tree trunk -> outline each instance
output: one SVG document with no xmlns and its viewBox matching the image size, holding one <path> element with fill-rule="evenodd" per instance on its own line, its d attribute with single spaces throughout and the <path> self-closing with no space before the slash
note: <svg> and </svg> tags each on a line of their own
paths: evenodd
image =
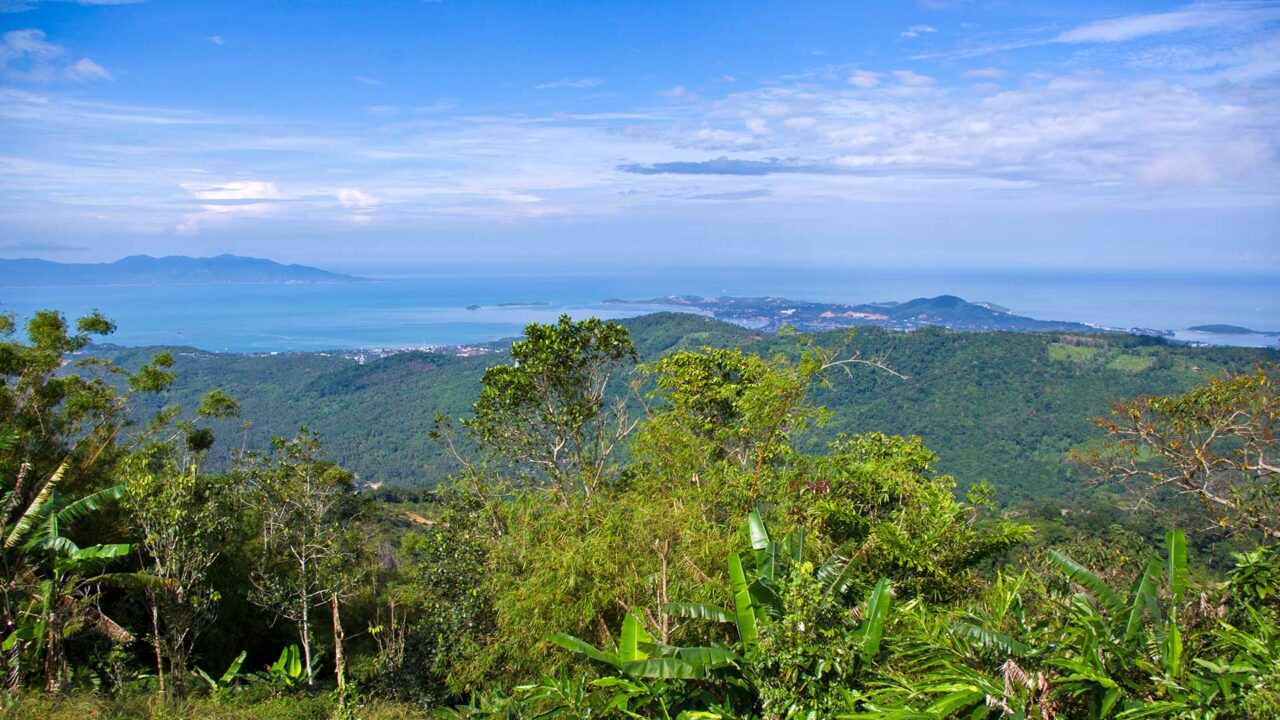
<svg viewBox="0 0 1280 720">
<path fill-rule="evenodd" d="M 153 630 L 153 648 L 155 656 L 157 676 L 159 687 L 159 691 L 162 696 L 166 691 L 166 684 L 163 660 L 162 644 L 161 640 L 158 616 L 158 603 L 153 596 L 151 604 L 151 615 Z"/>
<path fill-rule="evenodd" d="M 308 688 L 314 688 L 314 683 L 311 655 L 311 637 L 309 621 L 309 603 L 307 599 L 304 599 L 302 610 L 301 636 L 307 680 Z"/>
<path fill-rule="evenodd" d="M 341 622 L 340 613 L 340 607 L 338 595 L 336 593 L 331 596 L 332 606 L 334 650 L 335 670 L 339 692 L 345 689 L 345 664 L 344 641 L 345 636 Z"/>
<path fill-rule="evenodd" d="M 62 650 L 61 635 L 62 631 L 59 613 L 56 609 L 48 613 L 45 660 L 45 693 L 56 693 L 60 691 L 62 678 L 62 663 L 61 658 Z"/>
</svg>

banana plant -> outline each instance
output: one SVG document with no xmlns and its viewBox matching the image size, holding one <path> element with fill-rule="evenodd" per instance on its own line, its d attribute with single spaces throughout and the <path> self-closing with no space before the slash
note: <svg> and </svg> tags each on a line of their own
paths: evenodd
<svg viewBox="0 0 1280 720">
<path fill-rule="evenodd" d="M 664 605 L 664 611 L 684 618 L 729 626 L 737 641 L 728 647 L 717 646 L 675 647 L 655 642 L 634 613 L 626 613 L 615 650 L 600 649 L 576 637 L 561 633 L 550 639 L 557 645 L 614 670 L 618 676 L 602 678 L 595 684 L 614 693 L 608 706 L 628 714 L 641 705 L 664 716 L 677 710 L 683 716 L 715 717 L 724 707 L 711 708 L 717 700 L 727 703 L 729 713 L 735 705 L 754 706 L 756 693 L 751 666 L 759 653 L 762 628 L 785 614 L 782 584 L 794 571 L 814 572 L 812 566 L 803 563 L 804 535 L 796 532 L 779 542 L 772 539 L 758 511 L 752 511 L 747 518 L 751 565 L 744 563 L 742 553 L 730 552 L 727 558 L 732 610 L 711 604 L 671 603 Z M 869 592 L 856 634 L 858 661 L 866 668 L 879 656 L 891 599 L 891 585 L 883 578 Z M 670 707 L 664 701 L 668 682 L 701 681 L 719 681 L 724 692 L 704 698 L 700 708 Z M 849 562 L 838 556 L 825 562 L 815 573 L 829 593 L 842 594 L 848 587 L 842 563 Z M 683 693 L 685 699 L 698 693 Z"/>
<path fill-rule="evenodd" d="M 130 553 L 132 546 L 125 543 L 97 544 L 81 548 L 64 531 L 77 521 L 102 509 L 122 496 L 125 490 L 119 486 L 111 487 L 70 502 L 60 494 L 59 486 L 70 467 L 67 460 L 40 487 L 34 498 L 19 513 L 13 503 L 13 491 L 0 498 L 9 509 L 5 516 L 2 531 L 5 552 L 18 554 L 10 567 L 26 567 L 38 581 L 14 623 L 14 629 L 3 641 L 3 649 L 29 648 L 43 660 L 46 690 L 57 691 L 66 675 L 64 641 L 73 620 L 80 619 L 115 642 L 132 642 L 134 636 L 101 612 L 92 600 L 102 584 L 152 586 L 158 581 L 152 576 L 140 573 L 109 573 L 104 570 L 111 562 Z"/>
<path fill-rule="evenodd" d="M 898 636 L 893 664 L 880 670 L 867 689 L 850 698 L 848 705 L 858 711 L 837 716 L 843 719 L 857 719 L 977 717 L 994 714 L 1013 717 L 1052 717 L 1054 702 L 1048 695 L 1047 674 L 1040 668 L 1044 655 L 1055 647 L 1045 639 L 1045 628 L 1027 617 L 1022 599 L 1025 584 L 1035 579 L 1028 571 L 1016 576 L 998 575 L 989 588 L 962 608 L 948 609 L 926 606 L 916 599 L 907 603 L 897 613 Z"/>
<path fill-rule="evenodd" d="M 1185 660 L 1180 611 L 1188 584 L 1185 533 L 1175 529 L 1166 535 L 1166 559 L 1151 558 L 1127 594 L 1115 590 L 1095 574 L 1062 553 L 1050 551 L 1049 560 L 1084 591 L 1072 597 L 1067 607 L 1068 626 L 1061 648 L 1065 652 L 1046 659 L 1046 664 L 1057 669 L 1061 676 L 1055 683 L 1055 696 L 1083 703 L 1090 718 L 1118 717 L 1125 720 L 1206 711 L 1223 701 L 1223 688 L 1212 678 L 1195 673 Z M 1168 595 L 1168 603 L 1162 605 L 1158 591 L 1163 576 Z"/>
<path fill-rule="evenodd" d="M 307 684 L 307 680 L 318 671 L 318 655 L 313 657 L 312 666 L 308 669 L 303 660 L 301 652 L 297 644 L 291 644 L 283 648 L 277 660 L 264 671 L 255 674 L 256 679 L 264 682 L 277 691 L 290 691 L 295 690 Z"/>
<path fill-rule="evenodd" d="M 678 647 L 656 644 L 634 613 L 628 612 L 624 618 L 616 651 L 601 650 L 571 635 L 559 633 L 551 638 L 552 643 L 610 667 L 624 675 L 636 678 L 665 679 L 706 679 L 714 670 L 731 665 L 740 659 L 738 654 L 724 648 L 712 646 L 696 647 Z"/>
<path fill-rule="evenodd" d="M 233 687 L 240 676 L 239 672 L 243 663 L 247 656 L 247 651 L 242 651 L 230 664 L 224 673 L 216 679 L 197 666 L 192 672 L 193 675 L 205 682 L 211 692 L 216 693 L 223 692 Z"/>
</svg>

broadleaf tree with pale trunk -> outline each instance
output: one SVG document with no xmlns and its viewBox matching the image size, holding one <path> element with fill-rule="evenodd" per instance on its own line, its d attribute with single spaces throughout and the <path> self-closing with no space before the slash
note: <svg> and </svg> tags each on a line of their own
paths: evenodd
<svg viewBox="0 0 1280 720">
<path fill-rule="evenodd" d="M 329 611 L 332 620 L 335 670 L 340 687 L 346 682 L 341 615 L 341 603 L 354 594 L 363 552 L 354 529 L 359 519 L 361 502 L 356 492 L 354 476 L 333 463 L 322 459 L 320 442 L 305 426 L 294 439 L 274 438 L 272 456 L 249 455 L 241 461 L 250 483 L 246 497 L 260 524 L 258 563 L 251 576 L 253 602 L 296 625 L 309 687 L 314 685 L 317 662 L 316 643 L 317 612 Z"/>
</svg>

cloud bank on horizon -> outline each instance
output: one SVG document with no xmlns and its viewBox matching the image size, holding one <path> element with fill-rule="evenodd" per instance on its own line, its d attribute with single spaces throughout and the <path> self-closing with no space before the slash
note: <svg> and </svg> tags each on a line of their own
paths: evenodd
<svg viewBox="0 0 1280 720">
<path fill-rule="evenodd" d="M 432 2 L 377 5 L 325 2 L 228 12 L 206 2 L 0 1 L 0 253 L 98 261 L 136 252 L 206 254 L 226 251 L 349 266 L 479 260 L 878 264 L 1280 270 L 1280 2 L 1057 2 L 781 3 L 580 4 L 556 8 L 493 3 Z"/>
</svg>

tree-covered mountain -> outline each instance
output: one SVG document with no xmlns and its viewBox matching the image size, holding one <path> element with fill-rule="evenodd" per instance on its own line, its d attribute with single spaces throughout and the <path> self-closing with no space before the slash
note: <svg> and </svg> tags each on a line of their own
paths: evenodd
<svg viewBox="0 0 1280 720">
<path fill-rule="evenodd" d="M 814 447 L 844 432 L 879 431 L 920 435 L 942 458 L 938 468 L 956 476 L 962 487 L 985 479 L 993 482 L 1004 501 L 1056 497 L 1075 488 L 1080 475 L 1066 454 L 1101 437 L 1089 418 L 1107 413 L 1112 402 L 1145 393 L 1171 393 L 1189 388 L 1209 375 L 1280 357 L 1276 351 L 1244 348 L 1197 348 L 1170 344 L 1156 338 L 1116 334 L 1035 333 L 965 333 L 930 326 L 909 333 L 863 327 L 854 340 L 864 354 L 885 358 L 905 379 L 867 369 L 834 376 L 815 398 L 833 412 L 829 422 L 802 441 Z M 505 353 L 470 358 L 410 351 L 364 364 L 335 354 L 237 355 L 183 349 L 176 351 L 178 383 L 164 399 L 193 407 L 200 392 L 220 386 L 242 402 L 242 415 L 256 423 L 244 430 L 233 420 L 219 428 L 220 444 L 212 456 L 225 458 L 232 447 L 264 447 L 272 435 L 290 435 L 303 423 L 319 434 L 333 458 L 366 481 L 405 486 L 432 486 L 454 469 L 440 445 L 429 437 L 436 412 L 465 416 L 477 394 L 484 368 L 508 361 Z M 736 347 L 766 356 L 795 350 L 794 340 L 687 313 L 661 313 L 625 320 L 643 362 L 682 348 Z M 128 367 L 140 364 L 154 349 L 113 349 L 110 354 Z M 818 333 L 821 343 L 838 344 L 843 332 Z"/>
<path fill-rule="evenodd" d="M 160 258 L 143 255 L 130 256 L 110 263 L 61 263 L 37 259 L 0 259 L 0 285 L 18 286 L 143 284 L 322 283 L 341 283 L 360 282 L 364 279 L 296 264 L 287 265 L 264 259 L 224 254 L 212 257 L 165 256 Z"/>
</svg>

